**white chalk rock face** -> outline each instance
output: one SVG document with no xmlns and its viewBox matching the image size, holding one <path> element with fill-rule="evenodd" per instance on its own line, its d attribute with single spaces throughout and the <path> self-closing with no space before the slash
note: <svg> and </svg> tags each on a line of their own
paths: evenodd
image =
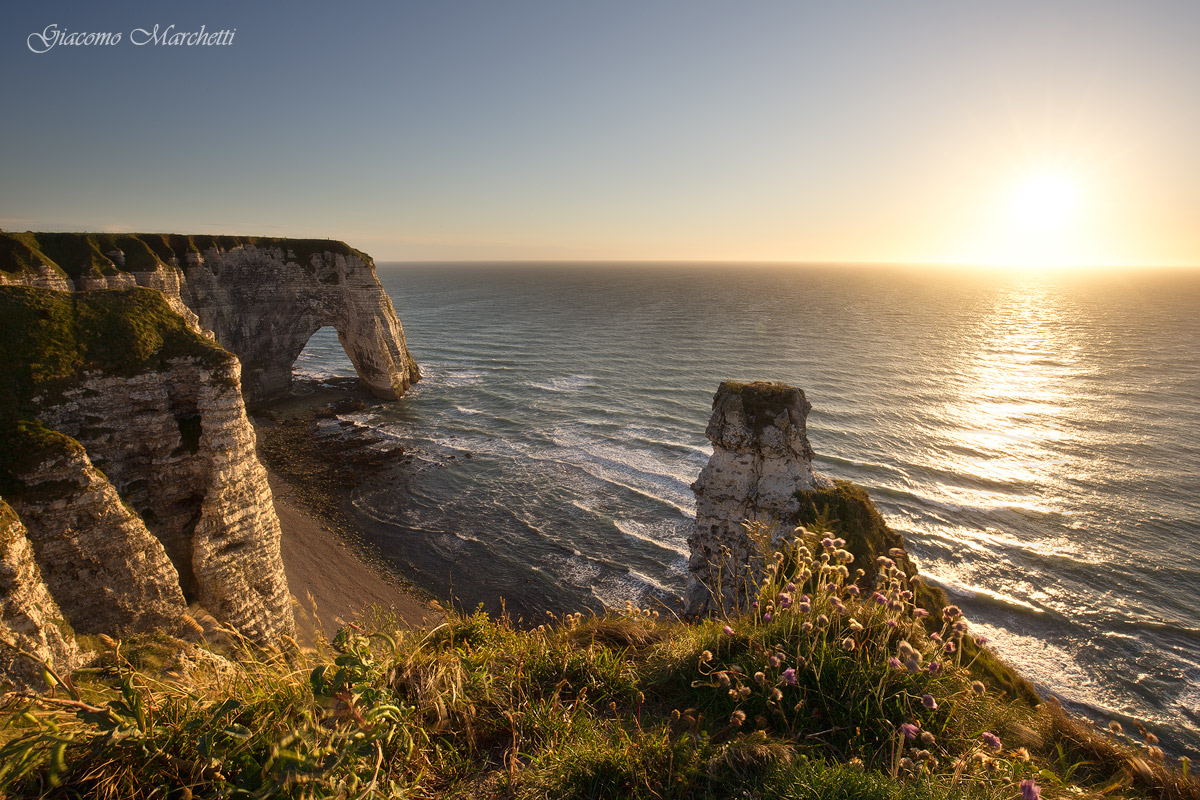
<svg viewBox="0 0 1200 800">
<path fill-rule="evenodd" d="M 134 509 L 168 555 L 176 575 L 173 582 L 187 600 L 200 603 L 216 617 L 255 641 L 270 641 L 293 632 L 293 620 L 280 551 L 281 534 L 265 470 L 257 459 L 254 436 L 239 387 L 239 363 L 226 353 L 221 363 L 187 357 L 174 360 L 168 368 L 129 376 L 92 374 L 64 393 L 60 402 L 43 408 L 41 419 L 49 426 L 76 439 L 103 469 L 124 500 Z"/>
<path fill-rule="evenodd" d="M 713 454 L 692 487 L 697 501 L 694 533 L 688 539 L 691 550 L 684 612 L 698 615 L 747 601 L 747 588 L 756 584 L 762 565 L 760 545 L 751 540 L 743 523 L 759 521 L 771 527 L 771 544 L 792 533 L 792 526 L 781 521 L 794 518 L 799 508 L 796 492 L 832 485 L 812 470 L 812 451 L 806 435 L 806 420 L 810 407 L 801 390 L 784 384 L 723 382 L 714 397 L 712 416 L 705 432 L 713 446 Z"/>
<path fill-rule="evenodd" d="M 73 633 L 43 580 L 24 526 L 9 505 L 0 499 L 0 684 L 9 683 L 21 688 L 40 690 L 45 688 L 40 665 L 20 652 L 28 653 L 43 661 L 59 674 L 68 673 L 78 665 L 79 657 Z"/>
<path fill-rule="evenodd" d="M 141 519 L 124 504 L 116 489 L 94 465 L 80 446 L 63 438 L 49 448 L 34 468 L 22 476 L 25 489 L 6 498 L 24 526 L 43 582 L 61 612 L 79 634 L 114 633 L 175 627 L 186 606 L 175 569 L 160 542 L 146 528 Z M 36 602 L 31 598 L 24 599 L 26 606 Z"/>
<path fill-rule="evenodd" d="M 314 332 L 332 325 L 365 387 L 379 398 L 396 399 L 420 379 L 420 370 L 407 348 L 403 329 L 369 256 L 337 241 L 214 236 L 69 234 L 31 234 L 24 237 L 0 232 L 0 241 L 8 239 L 13 247 L 24 248 L 33 266 L 16 262 L 0 248 L 0 285 L 25 285 L 67 291 L 143 287 L 161 290 L 173 310 L 240 359 L 245 400 L 253 404 L 287 396 L 293 364 Z M 107 240 L 119 241 L 137 257 L 103 243 Z"/>
</svg>

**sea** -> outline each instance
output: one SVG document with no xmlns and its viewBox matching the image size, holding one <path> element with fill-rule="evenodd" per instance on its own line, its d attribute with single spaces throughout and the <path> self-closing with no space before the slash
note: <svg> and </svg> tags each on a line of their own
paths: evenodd
<svg viewBox="0 0 1200 800">
<path fill-rule="evenodd" d="M 547 615 L 633 604 L 667 613 L 684 587 L 694 481 L 712 451 L 704 433 L 716 387 L 724 380 L 785 382 L 802 388 L 812 406 L 807 427 L 818 472 L 865 486 L 889 524 L 903 535 L 922 573 L 949 593 L 992 647 L 1042 690 L 1099 719 L 1146 724 L 1176 756 L 1200 752 L 1200 270 L 1054 271 L 807 265 L 511 264 L 382 264 L 378 275 L 395 306 L 424 377 L 403 399 L 323 424 L 365 427 L 409 452 L 404 465 L 372 475 L 351 498 L 353 520 L 387 561 L 441 598 L 534 622 Z M 332 328 L 315 333 L 294 369 L 311 382 L 354 374 Z"/>
</svg>

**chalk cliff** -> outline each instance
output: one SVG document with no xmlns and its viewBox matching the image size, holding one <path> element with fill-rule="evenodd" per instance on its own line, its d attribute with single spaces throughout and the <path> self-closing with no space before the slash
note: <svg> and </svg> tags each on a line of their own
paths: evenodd
<svg viewBox="0 0 1200 800">
<path fill-rule="evenodd" d="M 753 583 L 757 549 L 742 523 L 746 521 L 761 521 L 772 527 L 773 542 L 792 534 L 791 521 L 801 507 L 795 493 L 831 484 L 812 470 L 812 451 L 806 435 L 806 420 L 810 407 L 802 390 L 782 384 L 724 382 L 717 391 L 706 433 L 713 446 L 713 454 L 692 487 L 697 501 L 694 532 L 690 537 L 689 577 L 684 608 L 690 614 L 704 613 L 723 604 L 730 605 L 746 597 L 746 583 Z"/>
<path fill-rule="evenodd" d="M 9 505 L 0 499 L 0 680 L 6 679 L 21 687 L 42 688 L 41 668 L 36 662 L 23 655 L 21 651 L 44 661 L 57 672 L 69 672 L 78 663 L 78 653 L 73 634 L 43 580 L 24 526 Z"/>
<path fill-rule="evenodd" d="M 240 364 L 234 356 L 188 327 L 157 291 L 139 288 L 116 291 L 68 293 L 28 287 L 0 287 L 0 373 L 8 380 L 0 389 L 0 490 L 24 523 L 43 581 L 69 623 L 80 632 L 95 633 L 169 627 L 193 600 L 255 641 L 268 641 L 294 628 L 279 550 L 280 531 L 264 469 L 258 462 L 240 388 Z"/>
<path fill-rule="evenodd" d="M 292 366 L 313 332 L 332 325 L 364 385 L 377 396 L 391 400 L 403 394 L 421 375 L 407 348 L 403 330 L 388 296 L 380 285 L 370 256 L 336 241 L 160 234 L 0 233 L 0 284 L 37 286 L 65 291 L 141 286 L 162 290 L 174 310 L 208 333 L 242 362 L 242 390 L 247 402 L 258 403 L 288 394 Z"/>
<path fill-rule="evenodd" d="M 812 470 L 813 452 L 807 437 L 806 423 L 810 405 L 801 389 L 778 383 L 723 383 L 718 388 L 706 432 L 714 451 L 693 487 L 697 503 L 695 526 L 690 538 L 689 580 L 684 600 L 685 613 L 696 615 L 752 602 L 754 589 L 763 574 L 762 548 L 772 549 L 793 538 L 796 525 L 831 524 L 846 539 L 844 548 L 854 555 L 853 568 L 862 570 L 861 587 L 873 587 L 878 573 L 878 557 L 892 558 L 912 582 L 919 600 L 930 610 L 940 609 L 946 601 L 939 591 L 920 583 L 901 536 L 887 526 L 864 489 L 844 481 L 833 481 Z M 770 532 L 770 541 L 755 542 L 747 532 L 744 522 L 762 522 Z"/>
</svg>

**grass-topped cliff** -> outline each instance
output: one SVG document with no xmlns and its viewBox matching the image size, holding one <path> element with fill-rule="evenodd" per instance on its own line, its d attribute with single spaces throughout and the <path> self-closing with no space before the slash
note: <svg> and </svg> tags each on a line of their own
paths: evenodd
<svg viewBox="0 0 1200 800">
<path fill-rule="evenodd" d="M 340 241 L 316 239 L 296 239 L 252 236 L 157 234 L 139 233 L 94 233 L 0 232 L 0 273 L 19 274 L 49 269 L 73 280 L 89 275 L 110 275 L 120 272 L 153 271 L 164 265 L 183 266 L 187 254 L 200 254 L 213 249 L 225 251 L 246 247 L 281 249 L 299 264 L 307 266 L 313 254 L 323 252 L 357 257 L 367 263 L 372 263 L 370 257 Z"/>
<path fill-rule="evenodd" d="M 71 676 L 48 676 L 54 696 L 9 695 L 0 739 L 0 792 L 13 796 L 112 797 L 843 798 L 1200 797 L 1200 782 L 1166 761 L 1152 738 L 1095 729 L 1048 703 L 1035 707 L 988 683 L 962 645 L 972 637 L 957 608 L 946 607 L 931 634 L 899 568 L 883 562 L 877 594 L 851 588 L 849 553 L 831 531 L 802 536 L 772 559 L 757 608 L 726 618 L 687 625 L 638 608 L 598 618 L 573 615 L 534 627 L 460 613 L 432 630 L 398 631 L 380 616 L 341 630 L 330 644 L 303 650 L 288 638 L 266 651 L 196 641 L 220 636 L 197 625 L 192 644 L 160 636 L 118 642 L 103 637 L 91 643 L 101 652 L 95 666 Z M 230 662 L 207 655 L 221 649 Z"/>
<path fill-rule="evenodd" d="M 130 375 L 163 368 L 173 359 L 190 356 L 216 370 L 232 362 L 228 353 L 212 341 L 194 332 L 169 306 L 160 291 L 140 288 L 69 293 L 22 286 L 0 286 L 0 431 L 0 493 L 19 490 L 19 474 L 45 450 L 76 446 L 68 436 L 49 430 L 37 420 L 38 407 L 75 384 L 85 372 L 96 371 L 111 375 Z"/>
</svg>

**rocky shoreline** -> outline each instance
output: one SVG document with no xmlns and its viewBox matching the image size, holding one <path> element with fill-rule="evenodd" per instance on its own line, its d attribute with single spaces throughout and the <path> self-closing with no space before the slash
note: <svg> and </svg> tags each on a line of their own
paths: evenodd
<svg viewBox="0 0 1200 800">
<path fill-rule="evenodd" d="M 337 624 L 369 605 L 392 606 L 401 624 L 416 626 L 441 615 L 440 607 L 432 595 L 400 572 L 351 523 L 346 510 L 353 490 L 373 472 L 400 464 L 406 457 L 403 447 L 383 447 L 385 439 L 351 422 L 339 421 L 333 426 L 320 424 L 342 415 L 357 412 L 381 401 L 362 389 L 354 378 L 318 382 L 296 380 L 290 397 L 253 408 L 251 418 L 257 434 L 259 457 L 269 472 L 284 535 L 284 561 L 292 593 L 311 624 L 309 594 L 315 595 L 317 614 L 327 633 Z"/>
</svg>

